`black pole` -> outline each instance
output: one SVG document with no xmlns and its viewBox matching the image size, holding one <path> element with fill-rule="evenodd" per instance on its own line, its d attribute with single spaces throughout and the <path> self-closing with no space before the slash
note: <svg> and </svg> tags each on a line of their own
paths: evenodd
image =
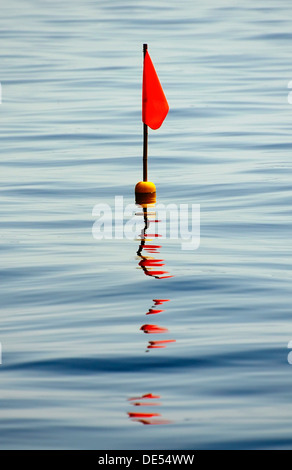
<svg viewBox="0 0 292 470">
<path fill-rule="evenodd" d="M 148 158 L 148 127 L 144 122 L 143 124 L 143 181 L 147 181 L 148 179 L 147 156 Z M 148 44 L 143 44 L 143 58 L 145 61 L 145 56 L 148 48 Z"/>
</svg>

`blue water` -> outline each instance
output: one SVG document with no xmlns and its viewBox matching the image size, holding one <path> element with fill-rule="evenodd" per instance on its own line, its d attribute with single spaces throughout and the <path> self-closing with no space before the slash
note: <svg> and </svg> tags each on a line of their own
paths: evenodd
<svg viewBox="0 0 292 470">
<path fill-rule="evenodd" d="M 1 163 L 1 203 L 0 210 L 1 288 L 0 445 L 1 449 L 292 449 L 292 368 L 287 359 L 292 332 L 291 247 L 292 109 L 288 101 L 288 84 L 292 79 L 292 6 L 289 0 L 219 1 L 120 1 L 14 0 L 1 4 L 0 39 L 2 102 L 0 107 Z M 138 239 L 95 240 L 92 233 L 94 205 L 102 203 L 114 206 L 115 196 L 123 196 L 125 205 L 134 202 L 134 186 L 142 177 L 142 138 L 141 105 L 142 43 L 147 43 L 170 105 L 169 114 L 160 130 L 149 132 L 149 176 L 157 185 L 157 202 L 165 204 L 201 204 L 201 243 L 198 250 L 183 251 L 179 240 L 163 240 L 151 257 L 164 260 L 160 268 L 174 277 L 158 279 L 141 270 Z M 162 332 L 149 332 L 149 324 L 163 328 Z M 152 299 L 169 299 L 158 307 Z M 146 315 L 151 308 L 165 311 Z M 166 344 L 154 341 L 174 340 Z"/>
</svg>

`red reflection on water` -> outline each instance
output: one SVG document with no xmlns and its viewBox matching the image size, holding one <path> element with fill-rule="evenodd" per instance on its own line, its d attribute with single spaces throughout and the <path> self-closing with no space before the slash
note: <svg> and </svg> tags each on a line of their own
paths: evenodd
<svg viewBox="0 0 292 470">
<path fill-rule="evenodd" d="M 144 425 L 156 425 L 169 424 L 173 422 L 169 420 L 162 418 L 160 413 L 154 412 L 127 412 L 128 417 L 134 422 L 139 422 Z M 160 395 L 156 395 L 150 393 L 137 397 L 132 397 L 127 400 L 131 401 L 131 405 L 136 406 L 161 406 L 160 403 L 154 402 L 146 402 L 143 400 L 150 400 L 154 399 L 161 398 Z"/>
<path fill-rule="evenodd" d="M 156 425 L 169 424 L 173 422 L 171 420 L 165 419 L 161 417 L 161 413 L 153 412 L 127 412 L 128 417 L 134 422 L 139 422 L 144 425 Z M 134 397 L 127 399 L 132 402 L 131 405 L 138 406 L 161 406 L 160 403 L 154 402 L 144 402 L 144 400 L 151 400 L 156 398 L 162 398 L 158 395 L 156 395 L 149 393 L 138 397 Z"/>
<path fill-rule="evenodd" d="M 171 300 L 169 299 L 153 299 L 154 304 L 156 305 L 160 305 L 164 303 L 165 302 L 167 302 Z"/>
<path fill-rule="evenodd" d="M 134 403 L 130 403 L 134 406 L 160 406 L 160 403 L 154 403 L 156 402 L 152 403 L 154 402 L 150 403 L 138 402 L 132 402 Z"/>
<path fill-rule="evenodd" d="M 149 343 L 147 347 L 147 349 L 161 349 L 166 348 L 169 343 L 173 343 L 177 341 L 175 340 L 165 340 L 163 341 L 149 341 Z"/>
<path fill-rule="evenodd" d="M 171 424 L 172 422 L 172 421 L 164 419 L 132 419 L 133 422 L 139 422 L 144 425 L 162 425 Z"/>
<path fill-rule="evenodd" d="M 144 216 L 144 225 L 140 235 L 140 243 L 137 254 L 140 259 L 138 265 L 143 270 L 145 275 L 158 279 L 165 279 L 173 277 L 168 271 L 156 269 L 165 265 L 163 258 L 156 259 L 150 255 L 153 253 L 158 253 L 161 246 L 149 242 L 151 237 L 160 237 L 160 235 L 156 233 L 147 233 L 150 224 L 161 222 L 157 219 L 149 219 L 148 206 L 143 207 L 143 213 L 138 214 Z M 163 334 L 168 332 L 167 328 L 161 326 L 149 324 L 143 324 L 140 329 L 146 334 Z M 154 306 L 149 309 L 146 315 L 156 315 L 166 311 L 154 307 L 157 306 L 169 301 L 171 299 L 153 299 Z M 175 342 L 175 340 L 165 340 L 164 342 L 152 341 L 148 343 L 147 350 L 154 349 L 160 349 L 165 348 L 170 343 Z M 154 231 L 152 228 L 151 232 L 157 232 L 157 224 Z M 155 213 L 151 211 L 152 217 Z M 142 254 L 144 249 L 146 253 Z"/>
<path fill-rule="evenodd" d="M 168 272 L 166 271 L 159 271 L 147 270 L 147 274 L 151 276 L 156 276 L 164 274 L 168 274 Z"/>
<path fill-rule="evenodd" d="M 148 238 L 155 238 L 162 237 L 162 235 L 158 234 L 151 234 L 145 233 L 144 236 L 141 236 L 141 240 L 144 240 Z"/>
<path fill-rule="evenodd" d="M 151 245 L 144 246 L 144 248 L 145 250 L 150 249 L 158 249 L 162 247 L 158 245 L 149 244 Z"/>
<path fill-rule="evenodd" d="M 139 266 L 157 266 L 163 266 L 166 264 L 160 264 L 165 260 L 161 260 L 149 259 L 145 258 L 139 262 Z"/>
<path fill-rule="evenodd" d="M 167 340 L 163 340 L 153 341 L 149 341 L 149 344 L 152 345 L 157 345 L 161 344 L 161 345 L 169 343 L 173 343 L 177 341 L 174 339 L 169 339 Z"/>
<path fill-rule="evenodd" d="M 159 413 L 148 413 L 132 412 L 128 412 L 128 416 L 131 418 L 148 418 L 160 416 L 162 415 Z"/>
<path fill-rule="evenodd" d="M 148 205 L 143 206 L 143 213 L 136 213 L 139 215 L 143 215 L 144 221 L 144 226 L 142 230 L 141 229 L 140 240 L 141 240 L 137 254 L 141 259 L 139 265 L 143 270 L 145 275 L 159 279 L 165 279 L 173 276 L 169 275 L 169 271 L 152 270 L 153 267 L 157 267 L 164 266 L 163 259 L 156 260 L 154 259 L 150 259 L 142 254 L 144 249 L 148 254 L 157 253 L 161 246 L 153 244 L 148 244 L 151 238 L 158 238 L 163 236 L 155 231 L 155 233 L 147 233 L 149 226 L 154 223 L 158 224 L 161 220 L 155 219 L 156 220 L 149 219 L 149 215 L 155 215 L 155 212 L 152 211 L 148 212 Z"/>
<path fill-rule="evenodd" d="M 139 329 L 145 332 L 144 333 L 148 334 L 153 333 L 151 334 L 156 334 L 168 332 L 168 329 L 166 328 L 161 327 L 157 325 L 145 324 Z"/>
<path fill-rule="evenodd" d="M 137 253 L 139 260 L 139 266 L 143 271 L 145 275 L 158 279 L 164 279 L 174 277 L 167 271 L 161 270 L 157 270 L 157 267 L 165 266 L 164 259 L 154 259 L 151 255 L 159 252 L 161 245 L 157 245 L 149 242 L 151 238 L 157 238 L 162 236 L 158 234 L 147 233 L 150 223 L 156 223 L 161 222 L 157 219 L 153 220 L 148 218 L 149 213 L 147 207 L 143 207 L 143 212 L 136 215 L 144 215 L 144 227 L 141 232 L 140 239 L 140 244 Z M 173 422 L 162 418 L 160 413 L 152 412 L 128 412 L 127 414 L 131 421 L 140 423 L 144 425 L 165 425 Z M 149 393 L 138 397 L 132 397 L 128 399 L 131 405 L 137 407 L 143 407 L 160 406 L 160 404 L 152 400 L 162 398 L 158 395 Z M 144 324 L 139 329 L 146 334 L 163 334 L 168 332 L 167 328 L 154 324 Z M 163 340 L 152 340 L 148 342 L 147 350 L 165 348 L 171 343 L 176 343 L 175 339 L 167 339 Z M 153 299 L 154 307 L 149 308 L 145 315 L 156 315 L 166 311 L 155 307 L 170 301 L 170 299 Z M 152 231 L 156 230 L 151 225 Z"/>
<path fill-rule="evenodd" d="M 145 314 L 147 315 L 152 314 L 156 314 L 166 311 L 164 310 L 159 310 L 153 309 L 152 308 Z"/>
<path fill-rule="evenodd" d="M 150 399 L 159 399 L 161 398 L 160 395 L 155 395 L 151 393 L 147 393 L 149 394 L 145 394 L 139 397 L 133 397 L 128 399 L 129 401 L 133 400 Z"/>
<path fill-rule="evenodd" d="M 148 344 L 147 349 L 164 349 L 167 347 L 164 345 Z"/>
</svg>

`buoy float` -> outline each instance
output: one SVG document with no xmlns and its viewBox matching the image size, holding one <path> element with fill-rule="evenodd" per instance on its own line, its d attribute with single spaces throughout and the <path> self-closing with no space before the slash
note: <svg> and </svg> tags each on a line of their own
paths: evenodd
<svg viewBox="0 0 292 470">
<path fill-rule="evenodd" d="M 151 194 L 156 193 L 156 187 L 154 183 L 149 181 L 141 181 L 137 183 L 135 189 L 135 193 L 144 194 Z"/>
</svg>

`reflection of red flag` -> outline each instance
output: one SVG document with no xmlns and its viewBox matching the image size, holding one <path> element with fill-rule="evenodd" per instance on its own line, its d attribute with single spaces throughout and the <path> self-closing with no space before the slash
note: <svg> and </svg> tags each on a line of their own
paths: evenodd
<svg viewBox="0 0 292 470">
<path fill-rule="evenodd" d="M 161 85 L 148 51 L 145 53 L 143 75 L 142 98 L 142 120 L 144 124 L 155 130 L 161 126 L 169 110 L 169 106 Z"/>
</svg>

